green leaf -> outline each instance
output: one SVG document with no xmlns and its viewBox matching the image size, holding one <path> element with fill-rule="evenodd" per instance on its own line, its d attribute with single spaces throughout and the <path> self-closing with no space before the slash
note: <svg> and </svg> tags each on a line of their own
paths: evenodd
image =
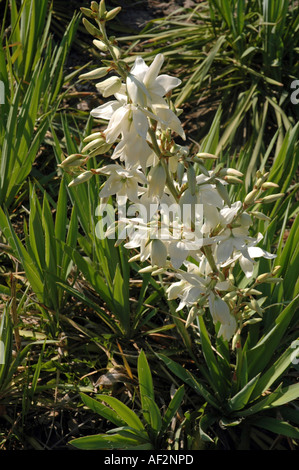
<svg viewBox="0 0 299 470">
<path fill-rule="evenodd" d="M 122 426 L 126 423 L 119 416 L 118 414 L 109 407 L 105 405 L 83 393 L 80 393 L 81 398 L 84 404 L 91 410 L 100 415 L 112 423 L 118 426 Z"/>
<path fill-rule="evenodd" d="M 181 385 L 175 393 L 163 417 L 162 421 L 161 432 L 166 430 L 170 424 L 173 417 L 176 413 L 181 405 L 184 397 L 185 392 L 184 385 Z"/>
<path fill-rule="evenodd" d="M 281 406 L 296 400 L 299 398 L 299 384 L 297 383 L 298 384 L 293 384 L 289 386 L 285 387 L 281 389 L 281 397 L 278 398 L 271 403 L 270 407 L 276 407 Z"/>
<path fill-rule="evenodd" d="M 144 403 L 143 411 L 143 415 L 144 417 L 148 422 L 151 428 L 151 430 L 155 432 L 155 434 L 158 434 L 161 428 L 162 423 L 161 414 L 159 409 L 156 403 L 153 399 L 148 396 L 144 396 L 143 399 L 143 405 Z"/>
<path fill-rule="evenodd" d="M 294 349 L 291 345 L 274 363 L 264 374 L 260 376 L 259 380 L 254 389 L 252 393 L 251 400 L 255 399 L 262 395 L 265 391 L 269 389 L 276 380 L 283 376 L 286 370 L 291 366 L 294 355 Z"/>
<path fill-rule="evenodd" d="M 217 409 L 221 409 L 221 403 L 215 400 L 214 396 L 197 380 L 189 370 L 185 369 L 180 365 L 175 362 L 168 357 L 162 354 L 157 354 L 157 355 L 175 375 L 181 379 L 207 401 L 212 406 Z"/>
<path fill-rule="evenodd" d="M 242 409 L 248 402 L 254 388 L 259 379 L 260 374 L 258 374 L 258 375 L 249 381 L 238 393 L 228 400 L 228 405 L 230 409 L 234 411 Z"/>
<path fill-rule="evenodd" d="M 43 298 L 44 287 L 43 278 L 42 274 L 29 255 L 19 239 L 16 234 L 12 226 L 9 216 L 5 213 L 0 206 L 0 227 L 4 235 L 11 247 L 14 252 L 15 256 L 20 260 L 26 273 L 26 275 L 35 293 L 42 302 Z"/>
<path fill-rule="evenodd" d="M 266 332 L 255 346 L 247 351 L 247 355 L 248 371 L 251 377 L 256 375 L 263 370 L 268 363 L 272 358 L 278 346 L 296 311 L 296 307 L 298 306 L 299 296 L 295 297 L 289 304 L 278 316 L 275 321 L 275 324 L 270 331 Z"/>
<path fill-rule="evenodd" d="M 152 376 L 150 368 L 145 354 L 143 350 L 139 354 L 137 366 L 140 396 L 142 409 L 145 420 L 149 423 L 151 422 L 151 408 L 154 407 L 150 405 L 155 401 Z"/>
<path fill-rule="evenodd" d="M 101 400 L 103 401 L 112 407 L 121 419 L 129 426 L 139 431 L 144 430 L 144 426 L 134 411 L 129 408 L 125 405 L 119 400 L 114 397 L 113 397 L 106 395 L 101 395 Z"/>
<path fill-rule="evenodd" d="M 299 439 L 299 429 L 293 426 L 287 422 L 280 420 L 276 418 L 268 417 L 262 417 L 255 420 L 254 425 L 262 428 L 277 434 L 289 437 L 293 439 Z"/>
<path fill-rule="evenodd" d="M 119 434 L 112 435 L 108 434 L 98 434 L 100 435 L 87 436 L 72 440 L 70 444 L 79 449 L 86 450 L 114 449 L 137 449 L 140 445 L 140 441 L 136 438 L 128 438 L 128 436 L 123 436 Z M 151 449 L 150 444 L 145 444 L 143 448 L 146 449 Z"/>
<path fill-rule="evenodd" d="M 226 389 L 221 369 L 218 364 L 213 352 L 211 344 L 207 330 L 202 316 L 199 316 L 198 318 L 200 330 L 200 338 L 202 349 L 207 367 L 208 367 L 210 375 L 210 382 L 215 391 L 215 396 L 226 396 Z"/>
</svg>

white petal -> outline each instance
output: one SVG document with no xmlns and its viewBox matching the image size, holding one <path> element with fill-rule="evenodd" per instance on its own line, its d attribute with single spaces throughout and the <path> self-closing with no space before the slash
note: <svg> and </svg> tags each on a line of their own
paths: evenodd
<svg viewBox="0 0 299 470">
<path fill-rule="evenodd" d="M 236 332 L 237 324 L 235 319 L 231 314 L 230 316 L 230 320 L 228 323 L 222 324 L 221 325 L 217 336 L 220 337 L 220 336 L 226 341 L 230 341 L 230 340 L 235 333 Z"/>
<path fill-rule="evenodd" d="M 120 179 L 115 177 L 116 176 L 110 176 L 106 182 L 102 190 L 100 191 L 99 196 L 100 198 L 109 196 L 115 194 L 119 191 L 120 191 L 123 185 L 123 184 Z"/>
<path fill-rule="evenodd" d="M 168 299 L 171 300 L 173 300 L 180 296 L 182 294 L 184 287 L 184 283 L 181 281 L 171 284 L 167 289 Z"/>
<path fill-rule="evenodd" d="M 189 251 L 182 242 L 177 242 L 179 243 L 171 243 L 168 248 L 168 250 L 171 261 L 172 264 L 175 269 L 179 269 L 182 265 L 188 255 Z"/>
<path fill-rule="evenodd" d="M 127 179 L 126 184 L 126 192 L 130 200 L 134 202 L 139 202 L 138 197 L 138 185 L 136 180 L 134 179 Z"/>
<path fill-rule="evenodd" d="M 185 133 L 182 127 L 181 123 L 179 119 L 174 113 L 174 112 L 167 108 L 160 106 L 154 106 L 157 115 L 161 120 L 165 122 L 167 127 L 174 131 L 184 139 L 186 138 Z M 163 123 L 162 126 L 163 128 Z"/>
<path fill-rule="evenodd" d="M 127 91 L 129 96 L 133 103 L 133 104 L 137 104 L 143 107 L 145 107 L 147 103 L 147 96 L 149 99 L 149 95 L 147 90 L 143 83 L 144 82 L 139 81 L 134 75 L 130 74 L 129 73 L 126 81 L 127 89 Z"/>
<path fill-rule="evenodd" d="M 272 259 L 276 258 L 276 255 L 268 252 L 259 247 L 253 247 L 255 246 L 250 247 L 249 245 L 248 250 L 249 256 L 253 258 L 262 257 L 266 258 L 267 259 Z"/>
<path fill-rule="evenodd" d="M 139 56 L 137 57 L 136 58 L 133 66 L 131 69 L 131 74 L 135 76 L 138 80 L 142 81 L 149 67 L 146 64 L 143 58 Z"/>
<path fill-rule="evenodd" d="M 163 88 L 163 96 L 173 89 L 181 84 L 181 80 L 175 77 L 172 77 L 168 75 L 163 75 L 162 73 L 156 80 L 156 85 L 157 83 L 162 90 Z"/>
<path fill-rule="evenodd" d="M 117 109 L 121 107 L 121 105 L 118 101 L 114 100 L 115 101 L 110 101 L 98 107 L 93 109 L 90 113 L 94 118 L 110 120 L 112 116 Z"/>
<path fill-rule="evenodd" d="M 125 107 L 119 107 L 113 115 L 109 123 L 105 132 L 106 138 L 106 142 L 109 143 L 113 143 L 117 139 L 119 135 L 125 128 L 129 126 L 128 113 L 129 115 L 129 108 Z"/>
<path fill-rule="evenodd" d="M 233 249 L 233 241 L 232 237 L 231 237 L 226 240 L 222 242 L 217 246 L 217 250 L 216 254 L 218 263 L 222 263 L 226 261 L 231 257 Z"/>
<path fill-rule="evenodd" d="M 238 201 L 233 204 L 232 204 L 231 208 L 227 207 L 221 209 L 220 213 L 223 219 L 223 223 L 227 225 L 231 223 L 234 217 L 235 217 L 242 205 L 241 201 Z"/>
<path fill-rule="evenodd" d="M 149 86 L 156 80 L 164 61 L 164 58 L 162 54 L 158 54 L 146 72 L 145 76 L 144 77 L 144 82 L 145 86 Z"/>
<path fill-rule="evenodd" d="M 248 278 L 252 277 L 253 273 L 253 260 L 252 262 L 249 258 L 245 257 L 243 255 L 239 257 L 239 260 L 240 266 L 244 273 L 247 278 Z"/>
<path fill-rule="evenodd" d="M 141 110 L 137 109 L 133 111 L 133 123 L 135 127 L 136 131 L 142 138 L 146 139 L 149 126 L 148 119 L 146 115 L 141 111 Z"/>
</svg>

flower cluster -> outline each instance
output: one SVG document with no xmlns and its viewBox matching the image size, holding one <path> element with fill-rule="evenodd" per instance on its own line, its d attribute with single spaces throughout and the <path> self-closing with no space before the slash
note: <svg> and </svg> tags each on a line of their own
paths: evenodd
<svg viewBox="0 0 299 470">
<path fill-rule="evenodd" d="M 265 217 L 260 213 L 254 213 L 249 209 L 267 187 L 267 173 L 257 175 L 258 179 L 253 191 L 247 195 L 244 201 L 230 202 L 228 185 L 242 183 L 242 173 L 231 168 L 225 169 L 220 165 L 208 172 L 204 165 L 205 159 L 217 159 L 214 155 L 199 153 L 191 155 L 188 145 L 183 145 L 187 139 L 178 112 L 171 101 L 172 90 L 180 85 L 180 79 L 161 73 L 164 57 L 159 53 L 149 66 L 142 58 L 137 56 L 131 69 L 120 57 L 120 51 L 115 44 L 107 38 L 104 28 L 105 21 L 101 20 L 94 44 L 102 50 L 109 51 L 112 56 L 111 67 L 102 67 L 83 75 L 82 79 L 95 78 L 105 78 L 95 86 L 107 101 L 91 111 L 93 118 L 107 121 L 107 128 L 102 132 L 94 132 L 85 139 L 82 154 L 69 157 L 60 165 L 65 168 L 76 165 L 79 169 L 89 157 L 103 154 L 109 151 L 113 163 L 81 173 L 72 181 L 71 186 L 88 180 L 95 174 L 108 176 L 99 193 L 103 209 L 111 196 L 116 196 L 119 201 L 128 208 L 118 221 L 118 231 L 126 234 L 125 246 L 129 249 L 137 249 L 139 253 L 133 259 L 143 263 L 148 262 L 148 266 L 140 270 L 164 275 L 168 282 L 167 293 L 169 299 L 179 299 L 178 311 L 186 307 L 189 312 L 187 324 L 206 311 L 210 313 L 219 335 L 228 341 L 238 333 L 243 321 L 255 312 L 261 313 L 255 298 L 257 281 L 246 291 L 235 286 L 233 269 L 238 263 L 247 278 L 252 278 L 256 258 L 263 257 L 271 259 L 275 256 L 258 246 L 262 238 L 261 233 L 252 238 L 250 231 L 254 217 Z M 98 11 L 94 7 L 89 16 L 97 19 Z M 180 144 L 175 142 L 175 135 L 179 136 Z"/>
</svg>

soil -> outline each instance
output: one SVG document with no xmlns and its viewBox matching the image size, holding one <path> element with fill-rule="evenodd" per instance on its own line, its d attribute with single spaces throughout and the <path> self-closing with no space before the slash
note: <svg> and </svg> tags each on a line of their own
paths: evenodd
<svg viewBox="0 0 299 470">
<path fill-rule="evenodd" d="M 163 2 L 156 0 L 142 0 L 134 2 L 129 2 L 125 0 L 121 0 L 116 3 L 123 8 L 118 18 L 125 24 L 129 24 L 132 28 L 139 30 L 145 27 L 148 21 L 170 15 L 178 9 L 183 7 L 188 8 L 194 7 L 198 2 L 191 0 L 171 0 Z"/>
</svg>

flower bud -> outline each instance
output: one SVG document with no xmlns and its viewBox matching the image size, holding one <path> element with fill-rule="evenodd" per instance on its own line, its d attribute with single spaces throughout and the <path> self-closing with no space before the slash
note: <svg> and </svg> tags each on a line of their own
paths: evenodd
<svg viewBox="0 0 299 470">
<path fill-rule="evenodd" d="M 274 267 L 271 274 L 273 275 L 271 276 L 274 276 L 278 273 L 281 268 L 282 267 L 278 265 Z"/>
<path fill-rule="evenodd" d="M 253 190 L 249 192 L 245 198 L 244 202 L 245 206 L 247 206 L 253 203 L 255 199 L 258 192 L 258 189 L 253 189 Z"/>
<path fill-rule="evenodd" d="M 113 20 L 119 12 L 120 12 L 122 8 L 120 7 L 121 6 L 117 7 L 113 9 L 106 13 L 105 20 L 108 21 Z"/>
<path fill-rule="evenodd" d="M 198 153 L 197 153 L 195 157 L 197 157 L 203 159 L 218 159 L 218 156 L 213 155 L 213 154 L 202 152 Z"/>
<path fill-rule="evenodd" d="M 95 149 L 91 151 L 89 155 L 91 158 L 100 155 L 102 155 L 109 151 L 112 145 L 113 144 L 103 143 L 105 144 L 101 145 Z"/>
<path fill-rule="evenodd" d="M 224 301 L 233 300 L 237 297 L 237 293 L 234 289 L 233 291 L 226 293 L 223 297 L 223 299 Z"/>
<path fill-rule="evenodd" d="M 267 221 L 271 221 L 271 218 L 260 212 L 256 211 L 251 211 L 250 213 L 255 217 L 261 220 Z"/>
<path fill-rule="evenodd" d="M 93 140 L 97 139 L 101 137 L 103 137 L 103 133 L 101 132 L 96 132 L 94 133 L 93 133 L 85 137 L 83 140 L 84 144 L 85 142 L 89 142 Z"/>
<path fill-rule="evenodd" d="M 140 259 L 140 253 L 136 254 L 138 255 L 135 255 L 128 260 L 129 263 L 136 262 L 134 261 L 139 261 Z"/>
<path fill-rule="evenodd" d="M 270 278 L 270 277 L 263 282 L 268 283 L 278 283 L 283 281 L 283 278 Z"/>
<path fill-rule="evenodd" d="M 256 278 L 256 282 L 258 283 L 262 283 L 266 281 L 271 275 L 270 273 L 264 273 L 260 275 Z"/>
<path fill-rule="evenodd" d="M 196 306 L 192 306 L 192 307 L 189 312 L 186 322 L 185 327 L 188 328 L 192 323 L 196 317 L 201 316 L 202 316 L 204 312 L 203 309 L 199 308 Z"/>
<path fill-rule="evenodd" d="M 241 172 L 233 168 L 224 168 L 220 170 L 219 176 L 233 176 L 240 177 L 245 176 Z"/>
<path fill-rule="evenodd" d="M 263 312 L 258 303 L 256 300 L 257 299 L 252 298 L 254 299 L 251 299 L 250 304 L 251 308 L 255 311 L 261 316 L 263 316 Z"/>
<path fill-rule="evenodd" d="M 210 175 L 208 171 L 203 164 L 199 161 L 196 162 L 196 163 L 198 167 L 201 172 L 202 173 L 206 176 L 209 177 Z"/>
<path fill-rule="evenodd" d="M 266 182 L 264 183 L 263 183 L 261 187 L 262 189 L 275 188 L 279 188 L 279 185 L 275 183 L 271 182 Z"/>
<path fill-rule="evenodd" d="M 96 13 L 99 11 L 99 6 L 97 2 L 95 1 L 91 1 L 91 10 Z"/>
<path fill-rule="evenodd" d="M 93 40 L 93 44 L 100 50 L 103 52 L 106 52 L 108 49 L 108 47 L 103 41 L 99 40 Z"/>
<path fill-rule="evenodd" d="M 113 51 L 117 59 L 119 59 L 121 56 L 121 51 L 119 47 L 113 45 L 112 47 L 111 45 L 111 48 Z"/>
<path fill-rule="evenodd" d="M 224 177 L 224 180 L 231 184 L 241 184 L 239 183 L 243 184 L 243 181 L 235 176 L 229 175 L 228 175 Z"/>
<path fill-rule="evenodd" d="M 246 288 L 241 290 L 244 295 L 261 295 L 262 293 L 262 292 L 257 290 L 253 288 Z"/>
<path fill-rule="evenodd" d="M 241 337 L 239 332 L 235 333 L 235 334 L 232 339 L 232 350 L 237 349 L 235 348 L 240 348 L 241 341 Z"/>
<path fill-rule="evenodd" d="M 150 197 L 153 196 L 157 196 L 162 197 L 164 191 L 166 180 L 166 173 L 164 168 L 160 163 L 154 167 L 151 171 L 151 176 L 149 184 L 149 190 L 148 192 Z"/>
<path fill-rule="evenodd" d="M 106 144 L 106 142 L 104 138 L 102 137 L 99 138 L 94 140 L 90 142 L 82 149 L 82 153 L 83 153 L 91 149 L 99 148 Z"/>
<path fill-rule="evenodd" d="M 156 270 L 155 266 L 148 266 L 144 268 L 142 268 L 139 270 L 137 271 L 140 273 L 151 273 Z"/>
<path fill-rule="evenodd" d="M 177 171 L 178 163 L 178 157 L 174 155 L 169 158 L 168 163 L 169 170 L 171 173 L 175 173 Z"/>
<path fill-rule="evenodd" d="M 69 183 L 68 187 L 71 187 L 76 186 L 87 181 L 93 176 L 93 172 L 89 171 L 85 171 L 77 177 L 70 183 Z"/>
<path fill-rule="evenodd" d="M 101 37 L 102 35 L 101 31 L 91 23 L 85 18 L 84 17 L 82 21 L 86 29 L 92 36 Z"/>
<path fill-rule="evenodd" d="M 64 168 L 69 167 L 80 166 L 82 163 L 86 158 L 86 156 L 82 156 L 81 154 L 72 154 L 64 160 L 63 159 L 62 163 L 58 165 L 59 167 Z"/>
<path fill-rule="evenodd" d="M 167 251 L 166 247 L 162 241 L 158 239 L 154 239 L 151 243 L 151 261 L 153 266 L 157 266 L 160 268 L 164 267 L 166 265 L 167 255 Z"/>
<path fill-rule="evenodd" d="M 101 19 L 105 17 L 106 11 L 106 9 L 105 0 L 101 0 L 99 6 L 99 14 Z"/>
<path fill-rule="evenodd" d="M 96 88 L 100 91 L 104 98 L 108 97 L 116 93 L 120 90 L 122 83 L 120 78 L 115 76 L 113 76 L 103 81 L 96 84 Z"/>
<path fill-rule="evenodd" d="M 158 269 L 157 269 L 153 271 L 152 272 L 152 276 L 153 276 L 165 273 L 165 268 L 163 267 Z"/>
<path fill-rule="evenodd" d="M 79 76 L 80 79 L 97 79 L 102 78 L 108 74 L 109 68 L 107 67 L 101 67 Z"/>
<path fill-rule="evenodd" d="M 94 18 L 94 12 L 89 9 L 84 7 L 80 7 L 81 12 L 87 17 L 90 18 Z"/>
<path fill-rule="evenodd" d="M 263 204 L 264 203 L 272 203 L 282 198 L 286 194 L 282 193 L 277 193 L 272 195 L 266 196 L 260 199 L 259 202 Z"/>
</svg>

